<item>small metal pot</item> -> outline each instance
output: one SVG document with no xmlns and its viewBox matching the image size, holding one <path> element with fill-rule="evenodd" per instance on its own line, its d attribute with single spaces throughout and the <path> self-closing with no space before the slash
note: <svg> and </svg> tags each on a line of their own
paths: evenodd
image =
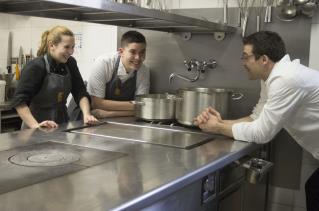
<svg viewBox="0 0 319 211">
<path fill-rule="evenodd" d="M 135 116 L 138 118 L 150 121 L 166 121 L 175 119 L 175 105 L 176 97 L 175 95 L 167 94 L 149 94 L 145 95 L 139 95 L 135 97 Z"/>
<path fill-rule="evenodd" d="M 233 90 L 221 88 L 187 88 L 178 90 L 176 100 L 176 118 L 179 123 L 190 126 L 193 126 L 193 122 L 194 118 L 202 112 L 207 107 L 211 106 L 217 110 L 221 114 L 222 118 L 228 118 L 228 108 L 229 100 L 238 100 L 243 97 L 243 93 L 234 93 Z"/>
</svg>

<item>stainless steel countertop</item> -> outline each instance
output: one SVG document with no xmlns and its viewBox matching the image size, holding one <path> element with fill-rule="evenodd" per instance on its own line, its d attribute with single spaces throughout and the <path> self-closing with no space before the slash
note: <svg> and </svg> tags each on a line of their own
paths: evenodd
<svg viewBox="0 0 319 211">
<path fill-rule="evenodd" d="M 62 132 L 63 130 L 81 126 L 81 122 L 72 122 L 65 125 L 60 125 L 59 129 L 50 133 L 32 129 L 4 134 L 0 134 L 0 151 L 6 150 L 21 146 L 25 146 L 46 141 L 51 141 L 105 150 L 126 153 L 126 156 L 79 171 L 9 192 L 0 195 L 0 210 L 78 210 L 121 210 L 125 209 L 134 210 L 147 206 L 193 182 L 245 155 L 258 148 L 258 145 L 231 140 L 225 137 L 219 137 L 212 141 L 189 150 L 137 142 L 126 141 L 109 138 Z M 114 118 L 107 121 L 132 123 L 135 118 Z"/>
</svg>

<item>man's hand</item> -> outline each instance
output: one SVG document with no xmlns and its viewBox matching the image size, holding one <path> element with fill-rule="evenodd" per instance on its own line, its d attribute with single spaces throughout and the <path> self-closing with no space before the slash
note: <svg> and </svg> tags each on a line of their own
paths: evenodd
<svg viewBox="0 0 319 211">
<path fill-rule="evenodd" d="M 91 113 L 94 117 L 99 119 L 104 118 L 104 115 L 105 111 L 101 109 L 93 109 L 91 112 Z"/>
<path fill-rule="evenodd" d="M 220 121 L 219 121 L 218 117 L 217 117 L 213 115 L 209 114 L 209 119 L 204 123 L 202 123 L 198 125 L 200 129 L 201 129 L 206 132 L 219 133 L 220 133 L 219 129 L 219 125 Z"/>
<path fill-rule="evenodd" d="M 222 123 L 222 119 L 220 113 L 211 107 L 207 107 L 209 108 L 203 109 L 205 110 L 194 119 L 194 124 L 198 126 L 199 126 L 199 128 L 206 132 L 220 133 L 219 132 L 219 123 Z"/>
<path fill-rule="evenodd" d="M 200 114 L 195 118 L 194 119 L 194 124 L 197 125 L 204 124 L 208 122 L 210 117 L 211 115 L 212 117 L 212 115 L 216 117 L 218 121 L 222 121 L 222 119 L 220 113 L 216 111 L 216 110 L 211 107 L 208 107 L 203 110 L 201 114 Z"/>
</svg>

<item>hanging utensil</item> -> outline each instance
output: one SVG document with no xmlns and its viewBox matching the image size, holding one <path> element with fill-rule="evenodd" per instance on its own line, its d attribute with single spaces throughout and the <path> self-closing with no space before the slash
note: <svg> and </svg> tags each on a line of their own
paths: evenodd
<svg viewBox="0 0 319 211">
<path fill-rule="evenodd" d="M 260 24 L 260 19 L 262 12 L 264 4 L 264 0 L 259 0 L 258 5 L 256 5 L 256 31 L 259 32 L 260 30 L 260 26 L 261 22 Z"/>
<path fill-rule="evenodd" d="M 255 0 L 245 0 L 243 8 L 244 12 L 244 17 L 242 19 L 242 24 L 243 22 L 242 29 L 242 37 L 246 37 L 245 36 L 247 25 L 249 13 L 250 8 L 252 8 L 255 2 Z"/>
<path fill-rule="evenodd" d="M 264 21 L 266 23 L 271 23 L 272 19 L 271 21 L 272 15 L 272 10 L 273 0 L 266 0 L 266 8 L 265 12 Z"/>
<path fill-rule="evenodd" d="M 267 19 L 267 23 L 271 23 L 272 21 L 272 10 L 273 0 L 269 0 L 268 10 Z"/>
<path fill-rule="evenodd" d="M 237 18 L 238 27 L 241 27 L 242 22 L 241 21 L 243 13 L 244 13 L 243 8 L 243 4 L 244 0 L 237 0 L 238 6 L 238 18 L 237 16 L 238 20 Z"/>
<path fill-rule="evenodd" d="M 301 11 L 301 13 L 307 17 L 311 18 L 312 17 L 313 17 L 315 10 L 317 6 L 317 5 L 314 1 L 310 1 L 306 3 L 302 6 Z"/>
<path fill-rule="evenodd" d="M 228 24 L 228 0 L 223 0 L 223 24 L 226 25 Z"/>
<path fill-rule="evenodd" d="M 308 0 L 294 0 L 294 3 L 297 5 L 303 5 L 307 3 L 308 2 L 310 1 Z"/>
<path fill-rule="evenodd" d="M 286 5 L 282 5 L 280 12 L 278 16 L 279 19 L 285 21 L 291 21 L 296 17 L 297 13 L 297 9 L 293 2 L 293 0 L 290 0 L 288 4 Z"/>
</svg>

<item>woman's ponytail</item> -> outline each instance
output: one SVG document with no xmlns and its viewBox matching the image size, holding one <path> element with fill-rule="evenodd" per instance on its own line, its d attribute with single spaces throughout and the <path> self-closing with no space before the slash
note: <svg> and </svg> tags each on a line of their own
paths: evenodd
<svg viewBox="0 0 319 211">
<path fill-rule="evenodd" d="M 43 32 L 41 38 L 41 43 L 39 48 L 37 52 L 37 56 L 43 56 L 46 52 L 47 54 L 47 40 L 49 33 L 48 29 L 47 31 Z"/>
</svg>

